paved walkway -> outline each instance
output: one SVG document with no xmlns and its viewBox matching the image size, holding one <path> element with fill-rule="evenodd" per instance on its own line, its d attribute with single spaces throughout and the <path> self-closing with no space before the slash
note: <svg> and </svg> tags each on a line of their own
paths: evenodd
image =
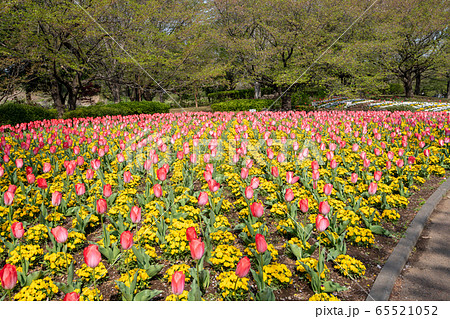
<svg viewBox="0 0 450 319">
<path fill-rule="evenodd" d="M 397 283 L 397 289 L 396 293 L 392 295 L 390 300 L 409 301 L 450 301 L 450 192 L 446 193 L 431 215 L 413 252 L 410 256 Z"/>
</svg>

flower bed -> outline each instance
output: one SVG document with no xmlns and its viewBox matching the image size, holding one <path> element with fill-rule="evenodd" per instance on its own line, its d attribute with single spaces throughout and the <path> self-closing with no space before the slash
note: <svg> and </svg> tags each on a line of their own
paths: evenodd
<svg viewBox="0 0 450 319">
<path fill-rule="evenodd" d="M 433 176 L 443 176 L 450 165 L 450 114 L 445 112 L 336 112 L 290 112 L 190 113 L 117 116 L 92 119 L 54 120 L 0 127 L 0 196 L 0 262 L 3 300 L 287 300 L 352 300 L 350 290 L 373 279 L 373 266 L 383 262 L 370 257 L 381 255 L 380 242 L 396 242 L 412 193 Z"/>
</svg>

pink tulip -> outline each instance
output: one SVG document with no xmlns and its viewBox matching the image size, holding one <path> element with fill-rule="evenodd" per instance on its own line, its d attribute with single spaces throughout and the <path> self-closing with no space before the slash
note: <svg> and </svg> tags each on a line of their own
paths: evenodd
<svg viewBox="0 0 450 319">
<path fill-rule="evenodd" d="M 317 161 L 315 161 L 315 160 L 311 162 L 311 168 L 313 171 L 317 171 L 319 169 L 319 165 Z"/>
<path fill-rule="evenodd" d="M 4 202 L 6 206 L 10 206 L 13 202 L 14 198 L 14 193 L 9 191 L 6 191 L 4 194 Z"/>
<path fill-rule="evenodd" d="M 376 193 L 377 189 L 377 184 L 376 182 L 372 182 L 372 184 L 371 182 L 368 188 L 368 191 L 370 195 L 374 195 Z"/>
<path fill-rule="evenodd" d="M 96 206 L 97 204 L 97 213 L 102 214 L 106 213 L 107 209 L 107 204 L 106 200 L 101 198 L 102 199 L 97 199 Z"/>
<path fill-rule="evenodd" d="M 323 215 L 327 215 L 330 211 L 331 208 L 330 207 L 329 203 L 326 201 L 324 201 L 319 203 L 319 213 Z"/>
<path fill-rule="evenodd" d="M 201 206 L 205 206 L 208 202 L 208 193 L 204 192 L 202 192 L 199 194 L 198 201 L 198 205 Z"/>
<path fill-rule="evenodd" d="M 15 163 L 17 168 L 19 168 L 19 169 L 23 167 L 24 161 L 23 163 L 23 159 L 19 158 L 21 159 L 16 159 Z"/>
<path fill-rule="evenodd" d="M 320 214 L 318 214 L 316 218 L 316 228 L 318 232 L 322 232 L 326 230 L 329 226 L 329 221 L 327 217 Z"/>
<path fill-rule="evenodd" d="M 300 209 L 303 213 L 304 213 L 308 212 L 309 208 L 309 205 L 307 197 L 306 199 L 301 199 L 299 203 Z"/>
<path fill-rule="evenodd" d="M 401 168 L 402 166 L 403 168 L 404 163 L 403 159 L 398 159 L 396 162 L 397 167 Z"/>
<path fill-rule="evenodd" d="M 320 176 L 320 174 L 318 170 L 316 170 L 312 172 L 312 179 L 315 181 L 319 180 Z"/>
<path fill-rule="evenodd" d="M 205 243 L 198 239 L 193 239 L 189 242 L 190 252 L 191 250 L 191 255 L 194 260 L 198 260 L 201 259 L 204 253 L 205 249 Z"/>
<path fill-rule="evenodd" d="M 288 188 L 286 191 L 285 195 L 285 199 L 287 202 L 291 202 L 294 198 L 294 194 L 291 188 Z"/>
<path fill-rule="evenodd" d="M 186 229 L 186 237 L 189 242 L 193 240 L 193 239 L 197 239 L 197 234 L 195 228 L 196 227 L 190 227 Z"/>
<path fill-rule="evenodd" d="M 167 174 L 167 172 L 164 167 L 162 167 L 157 170 L 157 178 L 161 181 L 162 181 L 166 180 Z"/>
<path fill-rule="evenodd" d="M 11 225 L 11 229 L 14 237 L 20 239 L 18 238 L 22 238 L 25 232 L 24 228 L 23 230 L 23 226 L 22 222 L 15 222 Z"/>
<path fill-rule="evenodd" d="M 139 223 L 141 220 L 141 208 L 137 206 L 133 206 L 131 209 L 130 214 L 130 218 L 133 223 Z"/>
<path fill-rule="evenodd" d="M 60 205 L 62 198 L 62 194 L 58 191 L 56 191 L 52 193 L 52 205 L 55 206 L 55 207 Z"/>
<path fill-rule="evenodd" d="M 264 211 L 264 208 L 262 204 L 258 202 L 255 202 L 250 205 L 250 209 L 253 216 L 259 218 L 263 215 Z"/>
<path fill-rule="evenodd" d="M 180 271 L 176 271 L 172 276 L 171 284 L 172 288 L 172 293 L 178 296 L 182 294 L 184 290 L 185 282 L 185 275 L 184 273 Z"/>
<path fill-rule="evenodd" d="M 206 182 L 210 181 L 212 178 L 212 173 L 209 171 L 205 171 L 204 174 L 203 173 Z"/>
<path fill-rule="evenodd" d="M 208 184 L 209 190 L 213 193 L 219 190 L 220 186 L 221 186 L 218 182 L 213 179 L 212 179 L 207 182 Z"/>
<path fill-rule="evenodd" d="M 51 168 L 52 168 L 50 163 L 44 163 L 43 166 L 43 172 L 46 173 L 50 172 Z"/>
<path fill-rule="evenodd" d="M 93 170 L 98 170 L 100 167 L 100 160 L 98 159 L 93 160 L 91 162 L 91 166 Z"/>
<path fill-rule="evenodd" d="M 279 176 L 278 167 L 274 166 L 272 166 L 271 169 L 271 173 L 274 177 L 278 177 Z"/>
<path fill-rule="evenodd" d="M 244 166 L 241 170 L 241 177 L 242 179 L 246 179 L 248 177 L 249 169 L 245 167 Z"/>
<path fill-rule="evenodd" d="M 390 170 L 392 166 L 392 162 L 391 161 L 387 161 L 386 164 L 386 169 L 389 170 Z"/>
<path fill-rule="evenodd" d="M 263 235 L 259 234 L 256 234 L 255 238 L 256 248 L 258 252 L 262 254 L 263 253 L 267 250 L 267 244 L 265 239 Z"/>
<path fill-rule="evenodd" d="M 280 152 L 277 156 L 277 160 L 279 163 L 283 163 L 285 160 L 286 159 L 283 153 Z"/>
<path fill-rule="evenodd" d="M 257 189 L 259 186 L 259 178 L 257 177 L 253 177 L 251 180 L 250 185 L 253 189 Z"/>
<path fill-rule="evenodd" d="M 241 258 L 237 265 L 236 270 L 235 272 L 237 276 L 241 278 L 245 277 L 249 273 L 251 266 L 251 264 L 249 259 L 246 255 L 245 257 Z"/>
<path fill-rule="evenodd" d="M 424 155 L 427 157 L 431 156 L 430 155 L 430 149 L 425 149 L 424 151 Z"/>
<path fill-rule="evenodd" d="M 382 172 L 380 171 L 375 171 L 374 174 L 374 180 L 378 182 L 381 178 L 382 176 Z"/>
<path fill-rule="evenodd" d="M 153 186 L 153 190 L 155 197 L 160 198 L 162 195 L 162 186 L 160 184 L 156 184 Z"/>
<path fill-rule="evenodd" d="M 51 230 L 51 232 L 55 238 L 55 240 L 59 243 L 64 243 L 67 241 L 68 237 L 68 231 L 64 227 L 58 226 Z"/>
<path fill-rule="evenodd" d="M 16 268 L 14 265 L 9 264 L 5 264 L 1 270 L 0 271 L 0 278 L 3 289 L 10 290 L 11 290 L 15 287 L 18 278 Z"/>
<path fill-rule="evenodd" d="M 254 194 L 253 188 L 250 186 L 249 186 L 245 188 L 245 197 L 248 199 L 252 199 Z"/>
<path fill-rule="evenodd" d="M 27 181 L 29 184 L 33 184 L 35 181 L 35 176 L 32 174 L 28 174 L 27 176 L 26 174 Z"/>
<path fill-rule="evenodd" d="M 125 171 L 123 175 L 124 184 L 125 183 L 127 183 L 131 182 L 132 178 L 131 172 L 129 171 Z"/>
<path fill-rule="evenodd" d="M 79 183 L 75 185 L 75 190 L 77 195 L 80 196 L 84 195 L 86 190 L 85 185 L 86 184 L 80 183 Z"/>
<path fill-rule="evenodd" d="M 290 171 L 286 172 L 286 180 L 288 184 L 294 184 L 298 181 L 300 177 L 299 176 L 295 176 L 294 178 L 294 173 Z"/>
<path fill-rule="evenodd" d="M 83 252 L 84 260 L 87 266 L 91 268 L 93 268 L 97 267 L 101 260 L 101 255 L 96 244 L 91 244 L 85 248 Z"/>
<path fill-rule="evenodd" d="M 67 293 L 64 298 L 63 301 L 78 301 L 80 300 L 80 296 L 79 294 L 75 292 L 70 292 L 72 293 Z"/>
<path fill-rule="evenodd" d="M 124 231 L 120 236 L 120 242 L 122 249 L 126 250 L 130 249 L 133 245 L 133 234 L 129 231 Z"/>
<path fill-rule="evenodd" d="M 268 148 L 266 152 L 267 152 L 267 157 L 272 160 L 274 157 L 274 153 L 272 149 L 270 148 Z"/>
<path fill-rule="evenodd" d="M 323 189 L 323 193 L 324 192 L 326 196 L 330 196 L 332 192 L 333 188 L 333 185 L 331 184 L 325 184 Z"/>
<path fill-rule="evenodd" d="M 110 197 L 112 194 L 112 186 L 109 184 L 105 184 L 103 187 L 103 196 L 106 198 Z"/>
<path fill-rule="evenodd" d="M 91 169 L 87 169 L 86 174 L 86 178 L 87 180 L 91 180 L 93 179 L 94 171 Z"/>
</svg>

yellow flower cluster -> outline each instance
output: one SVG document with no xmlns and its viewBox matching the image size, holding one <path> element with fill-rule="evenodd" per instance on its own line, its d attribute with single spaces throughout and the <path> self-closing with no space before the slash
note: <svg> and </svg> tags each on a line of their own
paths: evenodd
<svg viewBox="0 0 450 319">
<path fill-rule="evenodd" d="M 158 244 L 159 240 L 157 236 L 157 231 L 158 231 L 156 226 L 143 225 L 136 233 L 135 237 L 134 237 L 136 242 L 139 242 L 140 245 L 145 245 L 143 244 L 150 245 L 154 245 Z"/>
<path fill-rule="evenodd" d="M 22 246 L 18 246 L 10 253 L 10 257 L 6 260 L 6 263 L 16 265 L 20 265 L 22 260 L 25 260 L 29 262 L 29 266 L 32 267 L 40 258 L 43 254 L 43 249 L 38 245 L 20 245 Z"/>
<path fill-rule="evenodd" d="M 218 244 L 231 244 L 236 240 L 236 236 L 230 232 L 228 231 L 219 230 L 210 234 L 212 242 L 217 245 Z"/>
<path fill-rule="evenodd" d="M 65 272 L 69 266 L 73 259 L 72 255 L 63 252 L 60 252 L 56 253 L 49 253 L 44 256 L 44 263 L 49 270 L 53 273 L 61 272 Z"/>
<path fill-rule="evenodd" d="M 82 293 L 81 294 L 79 289 L 75 289 L 74 292 L 80 294 L 80 302 L 81 301 L 95 301 L 96 299 L 97 294 L 100 301 L 103 300 L 103 296 L 98 288 L 94 289 L 94 287 L 86 287 L 82 289 Z"/>
<path fill-rule="evenodd" d="M 364 275 L 365 273 L 366 267 L 358 260 L 354 258 L 347 255 L 340 255 L 333 261 L 337 264 L 333 267 L 336 269 L 342 274 L 347 277 L 359 277 Z"/>
<path fill-rule="evenodd" d="M 98 282 L 100 280 L 104 278 L 106 278 L 107 274 L 108 273 L 106 268 L 102 262 L 100 262 L 98 266 L 93 269 L 93 268 L 89 267 L 85 264 L 83 263 L 82 267 L 75 272 L 77 276 L 81 278 L 84 282 L 90 282 L 92 279 L 92 274 L 94 271 L 96 281 Z"/>
<path fill-rule="evenodd" d="M 166 244 L 161 244 L 159 248 L 163 249 L 166 254 L 172 257 L 181 257 L 187 255 L 190 251 L 188 242 L 186 236 L 186 232 L 187 228 L 197 226 L 194 222 L 190 220 L 186 220 L 183 218 L 178 219 L 173 219 L 172 224 L 168 226 L 169 233 L 165 236 Z"/>
<path fill-rule="evenodd" d="M 216 215 L 215 223 L 213 225 L 214 228 L 226 228 L 230 227 L 230 225 L 229 221 L 227 217 L 223 215 L 218 215 L 217 217 Z"/>
<path fill-rule="evenodd" d="M 37 244 L 45 242 L 48 238 L 48 230 L 46 226 L 42 224 L 38 224 L 29 228 L 27 231 L 25 235 L 27 242 L 31 244 Z"/>
<path fill-rule="evenodd" d="M 263 279 L 270 287 L 273 283 L 274 286 L 279 286 L 286 285 L 292 282 L 292 272 L 288 269 L 286 265 L 277 263 L 272 263 L 263 267 Z"/>
<path fill-rule="evenodd" d="M 314 294 L 311 298 L 310 296 L 309 301 L 341 301 L 340 299 L 333 295 L 330 295 L 326 293 L 321 293 L 317 294 Z"/>
<path fill-rule="evenodd" d="M 393 220 L 393 221 L 397 220 L 401 217 L 399 213 L 394 209 L 387 209 L 382 211 L 381 217 L 389 220 Z"/>
<path fill-rule="evenodd" d="M 302 262 L 308 266 L 313 270 L 317 272 L 317 268 L 318 260 L 311 257 L 306 257 L 308 258 L 303 258 L 296 261 L 297 268 L 296 268 L 298 272 L 299 272 L 309 280 L 311 280 L 311 278 L 309 274 L 307 274 L 306 270 L 300 262 Z M 323 279 L 325 279 L 327 274 L 329 273 L 329 268 L 325 265 L 324 264 L 324 268 L 320 276 Z"/>
<path fill-rule="evenodd" d="M 177 296 L 174 294 L 168 295 L 165 300 L 166 301 L 188 301 L 188 291 L 184 290 L 179 296 Z"/>
<path fill-rule="evenodd" d="M 35 280 L 28 286 L 23 287 L 14 297 L 15 300 L 22 301 L 36 301 L 51 300 L 54 294 L 58 293 L 58 288 L 48 276 L 44 278 Z"/>
<path fill-rule="evenodd" d="M 131 269 L 128 274 L 128 272 L 122 274 L 120 278 L 117 280 L 125 284 L 125 286 L 130 287 L 130 285 L 134 278 L 136 271 L 138 271 L 138 273 L 136 283 L 136 287 L 134 293 L 136 293 L 140 290 L 144 289 L 148 286 L 148 282 L 146 281 L 150 278 L 149 277 L 146 271 L 142 269 L 136 269 Z M 119 289 L 118 287 L 116 283 L 115 287 L 118 291 Z"/>
<path fill-rule="evenodd" d="M 375 222 L 379 222 L 381 221 L 381 217 L 379 213 L 375 208 L 366 206 L 364 206 L 360 208 L 361 213 L 363 213 L 365 217 L 369 218 L 370 217 L 373 215 L 373 221 Z"/>
<path fill-rule="evenodd" d="M 292 237 L 288 242 L 283 244 L 283 248 L 284 248 L 288 251 L 286 252 L 292 256 L 292 254 L 290 251 L 290 246 L 287 244 L 292 244 L 297 245 L 299 248 L 306 249 L 306 250 L 312 247 L 311 246 L 307 241 L 304 245 L 303 243 L 299 238 L 295 237 Z"/>
<path fill-rule="evenodd" d="M 273 216 L 275 218 L 281 218 L 286 217 L 287 211 L 287 207 L 286 203 L 282 203 L 278 202 L 272 206 L 270 210 L 271 216 Z"/>
<path fill-rule="evenodd" d="M 338 234 L 327 229 L 326 231 L 320 233 L 320 234 L 317 239 L 318 239 L 321 244 L 327 247 L 332 247 L 332 243 L 328 237 L 330 233 L 336 241 L 339 237 L 339 235 Z"/>
<path fill-rule="evenodd" d="M 189 265 L 185 264 L 176 264 L 167 269 L 166 273 L 165 271 L 164 279 L 166 279 L 168 283 L 171 283 L 173 274 L 178 271 L 180 271 L 184 273 L 185 275 L 185 282 L 189 282 L 191 278 L 189 271 L 190 267 Z"/>
<path fill-rule="evenodd" d="M 263 224 L 264 223 L 259 222 L 254 223 L 256 224 L 251 225 L 254 230 L 257 231 Z M 245 226 L 242 231 L 246 233 L 249 237 L 251 236 L 250 231 L 249 231 L 247 226 Z M 268 232 L 268 227 L 264 224 L 263 231 L 264 232 Z"/>
<path fill-rule="evenodd" d="M 346 239 L 352 244 L 354 244 L 358 246 L 369 247 L 373 246 L 374 240 L 374 235 L 369 229 L 356 226 L 351 226 L 347 228 Z"/>
<path fill-rule="evenodd" d="M 212 253 L 212 258 L 211 256 L 210 261 L 215 268 L 227 269 L 234 268 L 242 255 L 240 250 L 234 246 L 228 245 L 218 245 Z"/>
<path fill-rule="evenodd" d="M 249 279 L 245 277 L 240 279 L 235 273 L 235 271 L 226 271 L 228 272 L 223 272 L 216 278 L 219 282 L 219 290 L 223 298 L 228 298 L 234 300 L 245 300 L 248 289 L 249 291 L 248 285 Z"/>
<path fill-rule="evenodd" d="M 75 251 L 83 247 L 83 246 L 86 241 L 86 236 L 82 233 L 74 231 L 68 233 L 68 238 L 66 244 L 67 244 L 67 248 L 72 251 Z"/>
<path fill-rule="evenodd" d="M 274 244 L 267 244 L 267 249 L 271 254 L 273 260 L 276 261 L 278 256 L 278 252 L 273 245 Z M 250 248 L 253 248 L 256 252 L 256 243 L 251 243 L 244 249 L 244 253 L 250 257 L 254 257 L 252 252 Z"/>
<path fill-rule="evenodd" d="M 341 209 L 339 209 L 336 215 L 337 221 L 342 222 L 346 222 L 344 221 L 350 220 L 349 225 L 358 225 L 361 219 L 361 217 L 353 211 L 349 210 Z"/>
</svg>

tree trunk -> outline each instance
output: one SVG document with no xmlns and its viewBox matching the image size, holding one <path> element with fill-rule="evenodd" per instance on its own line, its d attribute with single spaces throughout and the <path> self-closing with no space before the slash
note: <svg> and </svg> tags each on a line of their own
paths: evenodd
<svg viewBox="0 0 450 319">
<path fill-rule="evenodd" d="M 197 93 L 197 87 L 195 87 L 194 93 L 195 103 L 195 107 L 198 108 L 198 104 Z"/>
<path fill-rule="evenodd" d="M 32 102 L 31 96 L 31 92 L 27 91 L 26 92 L 26 96 L 25 94 L 26 99 L 26 103 L 29 104 L 33 103 Z"/>
<path fill-rule="evenodd" d="M 254 84 L 255 92 L 255 99 L 260 99 L 261 97 L 261 87 L 259 82 L 255 82 Z"/>
<path fill-rule="evenodd" d="M 67 103 L 68 101 L 68 106 L 69 110 L 76 110 L 77 94 L 72 91 L 74 90 L 69 90 L 68 94 L 68 98 Z"/>
<path fill-rule="evenodd" d="M 450 77 L 448 78 L 447 79 L 447 87 L 446 96 L 444 96 L 448 99 L 450 99 Z"/>
<path fill-rule="evenodd" d="M 60 118 L 63 116 L 64 112 L 64 103 L 62 97 L 60 84 L 55 80 L 51 80 L 51 94 L 54 104 L 55 107 L 58 113 L 58 117 Z"/>
<path fill-rule="evenodd" d="M 288 111 L 292 109 L 291 102 L 291 92 L 287 91 L 284 95 L 282 95 L 281 100 L 281 110 Z M 283 91 L 282 90 L 281 95 L 282 93 Z"/>
<path fill-rule="evenodd" d="M 405 93 L 406 98 L 410 98 L 413 97 L 413 91 L 412 78 L 411 74 L 407 73 L 402 79 L 404 85 Z"/>
<path fill-rule="evenodd" d="M 112 82 L 114 83 L 110 83 L 109 87 L 111 91 L 111 95 L 112 93 L 114 103 L 120 103 L 120 85 L 117 83 Z"/>
<path fill-rule="evenodd" d="M 165 92 L 161 91 L 159 93 L 159 99 L 161 103 L 164 103 L 164 93 Z"/>
<path fill-rule="evenodd" d="M 415 84 L 414 95 L 421 95 L 421 72 L 419 71 L 416 72 Z"/>
</svg>

